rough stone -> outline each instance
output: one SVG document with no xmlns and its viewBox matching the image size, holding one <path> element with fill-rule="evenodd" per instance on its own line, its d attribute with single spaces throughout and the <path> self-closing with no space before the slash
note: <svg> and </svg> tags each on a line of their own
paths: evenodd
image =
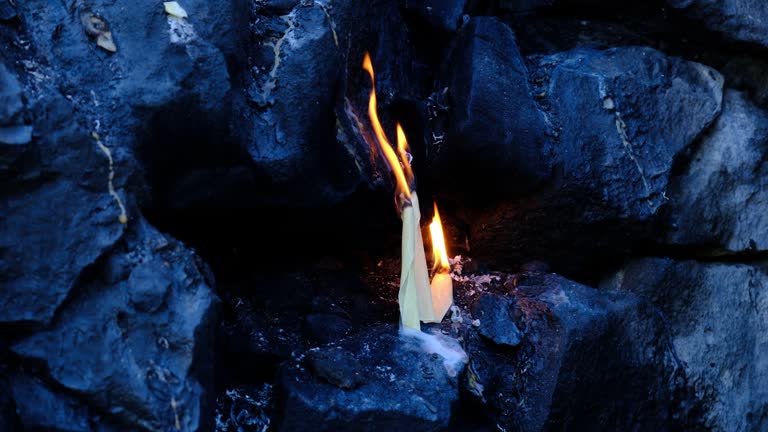
<svg viewBox="0 0 768 432">
<path fill-rule="evenodd" d="M 99 413 L 135 428 L 157 430 L 173 428 L 176 421 L 186 430 L 204 430 L 211 420 L 206 415 L 207 404 L 202 385 L 210 384 L 210 345 L 217 302 L 209 284 L 201 274 L 197 258 L 180 244 L 162 235 L 144 223 L 139 222 L 125 239 L 125 243 L 82 276 L 77 286 L 57 313 L 50 327 L 20 340 L 12 346 L 13 351 L 26 361 L 37 361 L 44 364 L 51 379 L 60 387 L 84 400 Z M 141 302 L 134 302 L 136 290 L 143 290 Z"/>
<path fill-rule="evenodd" d="M 21 100 L 22 90 L 20 85 L 16 77 L 5 65 L 0 63 L 0 126 L 8 124 L 17 113 L 21 110 L 23 105 Z"/>
<path fill-rule="evenodd" d="M 497 344 L 511 346 L 516 346 L 522 341 L 522 333 L 519 329 L 511 312 L 515 307 L 515 303 L 513 298 L 501 296 L 489 293 L 484 293 L 479 299 L 475 306 L 473 313 L 474 317 L 480 320 L 481 324 L 478 331 L 483 337 L 487 338 Z"/>
<path fill-rule="evenodd" d="M 433 172 L 442 191 L 469 191 L 476 196 L 490 189 L 498 195 L 500 188 L 490 186 L 504 183 L 503 194 L 523 190 L 547 177 L 548 171 L 543 152 L 548 128 L 543 115 L 534 102 L 528 80 L 528 71 L 516 44 L 512 30 L 498 19 L 489 17 L 475 17 L 460 32 L 452 52 L 446 60 L 447 70 L 440 86 L 446 86 L 448 111 L 443 140 L 434 138 L 428 150 Z M 437 124 L 438 134 L 441 125 Z"/>
<path fill-rule="evenodd" d="M 768 249 L 768 182 L 768 113 L 756 107 L 740 92 L 726 91 L 723 112 L 694 151 L 686 170 L 680 177 L 674 179 L 670 188 L 669 204 L 673 227 L 668 240 L 675 245 L 706 246 L 726 252 L 760 251 Z"/>
<path fill-rule="evenodd" d="M 431 26 L 437 29 L 449 32 L 455 32 L 461 23 L 468 1 L 466 0 L 403 0 L 405 9 L 414 12 L 427 22 Z"/>
<path fill-rule="evenodd" d="M 323 344 L 336 341 L 344 337 L 350 329 L 351 325 L 350 320 L 335 314 L 328 314 L 322 313 L 320 314 L 311 314 L 306 316 L 305 323 L 305 332 L 308 338 L 318 343 Z"/>
<path fill-rule="evenodd" d="M 679 412 L 673 399 L 677 396 L 678 385 L 673 378 L 678 366 L 668 346 L 662 323 L 655 308 L 634 295 L 612 291 L 598 291 L 552 274 L 541 274 L 536 277 L 518 278 L 518 284 L 508 294 L 481 295 L 480 300 L 506 301 L 515 303 L 517 317 L 501 316 L 481 318 L 478 333 L 486 326 L 502 326 L 493 319 L 520 322 L 522 339 L 518 347 L 495 345 L 470 333 L 468 343 L 469 364 L 468 387 L 481 401 L 489 405 L 495 422 L 507 430 L 534 431 L 559 429 L 566 426 L 575 430 L 614 430 L 667 428 L 673 425 Z"/>
<path fill-rule="evenodd" d="M 686 14 L 695 19 L 700 21 L 709 29 L 720 32 L 732 40 L 756 43 L 768 47 L 768 9 L 762 1 L 758 0 L 666 0 L 674 8 L 681 9 Z"/>
<path fill-rule="evenodd" d="M 590 265 L 609 259 L 618 251 L 623 251 L 636 240 L 650 235 L 651 225 L 659 220 L 659 208 L 668 201 L 669 183 L 674 163 L 718 116 L 721 109 L 723 80 L 720 74 L 707 66 L 668 56 L 650 48 L 628 47 L 604 50 L 578 49 L 539 58 L 533 78 L 544 109 L 557 131 L 557 139 L 551 140 L 547 152 L 554 166 L 549 186 L 532 192 L 521 200 L 508 200 L 470 213 L 473 248 L 475 257 L 502 269 L 533 259 L 550 261 L 557 271 L 572 274 Z"/>
<path fill-rule="evenodd" d="M 400 338 L 394 326 L 381 326 L 368 329 L 339 343 L 360 365 L 360 386 L 354 389 L 343 389 L 322 379 L 316 379 L 301 363 L 288 362 L 281 371 L 279 381 L 283 422 L 279 429 L 285 431 L 315 430 L 322 431 L 347 431 L 358 430 L 385 431 L 403 429 L 418 431 L 435 431 L 447 427 L 451 416 L 451 404 L 458 400 L 458 377 L 449 375 L 440 356 L 423 351 L 418 340 L 412 337 Z M 334 347 L 322 347 L 319 352 L 338 350 Z"/>
<path fill-rule="evenodd" d="M 361 377 L 362 367 L 352 353 L 341 348 L 331 348 L 326 350 L 311 350 L 307 355 L 308 362 L 311 369 L 316 376 L 335 386 L 344 389 L 353 389 L 359 387 L 363 382 Z"/>
<path fill-rule="evenodd" d="M 634 260 L 605 282 L 605 287 L 624 290 L 645 296 L 661 309 L 672 336 L 672 344 L 682 363 L 687 380 L 704 404 L 703 425 L 714 430 L 749 431 L 765 430 L 768 426 L 768 362 L 765 355 L 768 343 L 768 274 L 763 265 L 704 263 L 656 258 Z"/>
</svg>

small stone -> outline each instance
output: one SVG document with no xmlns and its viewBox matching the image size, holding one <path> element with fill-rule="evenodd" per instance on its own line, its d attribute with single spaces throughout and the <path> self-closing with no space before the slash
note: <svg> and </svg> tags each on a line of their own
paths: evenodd
<svg viewBox="0 0 768 432">
<path fill-rule="evenodd" d="M 25 126 L 20 126 L 0 127 L 0 144 L 19 145 L 28 144 L 32 139 L 33 126 Z"/>
<path fill-rule="evenodd" d="M 340 348 L 332 348 L 330 349 L 311 351 L 308 355 L 308 360 L 311 368 L 315 375 L 320 378 L 337 387 L 344 389 L 353 389 L 359 387 L 363 382 L 360 372 L 362 368 L 360 364 L 351 352 Z"/>
</svg>

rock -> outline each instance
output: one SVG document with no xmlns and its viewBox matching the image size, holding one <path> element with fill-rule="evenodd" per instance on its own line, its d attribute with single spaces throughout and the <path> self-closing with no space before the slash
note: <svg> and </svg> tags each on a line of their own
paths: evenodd
<svg viewBox="0 0 768 432">
<path fill-rule="evenodd" d="M 17 411 L 25 430 L 52 430 L 72 432 L 92 432 L 91 421 L 100 419 L 91 417 L 86 406 L 78 402 L 75 398 L 66 396 L 53 391 L 39 380 L 25 375 L 14 375 L 11 381 L 12 389 L 10 394 L 16 402 Z M 101 426 L 106 430 L 111 430 L 107 424 L 101 422 Z"/>
<path fill-rule="evenodd" d="M 671 222 L 675 228 L 669 233 L 669 242 L 677 245 L 714 247 L 727 252 L 762 251 L 768 249 L 768 214 L 765 210 L 768 205 L 768 164 L 764 156 L 768 153 L 768 113 L 756 107 L 745 98 L 744 94 L 734 91 L 726 91 L 723 112 L 694 151 L 687 169 L 680 177 L 674 179 L 670 188 L 669 203 Z"/>
<path fill-rule="evenodd" d="M 573 274 L 613 258 L 638 239 L 651 236 L 651 225 L 659 219 L 659 209 L 668 199 L 669 181 L 674 163 L 717 117 L 721 109 L 723 79 L 717 72 L 706 66 L 666 55 L 649 48 L 629 47 L 604 50 L 578 49 L 540 58 L 533 77 L 545 109 L 559 134 L 545 153 L 550 155 L 554 169 L 549 186 L 518 200 L 503 200 L 500 204 L 470 212 L 474 256 L 500 269 L 531 260 L 546 260 L 558 271 Z"/>
<path fill-rule="evenodd" d="M 21 110 L 23 106 L 21 97 L 22 93 L 21 87 L 16 77 L 4 64 L 0 63 L 0 126 L 9 124 L 15 115 Z M 4 1 L 5 0 L 0 0 L 0 4 Z"/>
<path fill-rule="evenodd" d="M 683 13 L 703 23 L 708 29 L 720 32 L 732 40 L 756 43 L 768 48 L 768 10 L 762 2 L 750 0 L 667 0 L 668 4 L 674 8 L 681 9 Z"/>
<path fill-rule="evenodd" d="M 768 62 L 759 57 L 739 56 L 735 56 L 728 61 L 723 68 L 722 71 L 726 79 L 726 86 L 744 92 L 755 104 L 764 109 L 768 109 L 768 85 L 765 81 L 764 78 L 768 72 Z"/>
<path fill-rule="evenodd" d="M 217 398 L 216 421 L 216 432 L 259 432 L 268 430 L 272 422 L 270 417 L 272 406 L 272 385 L 264 384 L 260 386 L 240 386 L 227 390 Z"/>
<path fill-rule="evenodd" d="M 768 364 L 764 354 L 768 343 L 768 274 L 764 265 L 713 263 L 706 264 L 693 261 L 674 261 L 667 259 L 646 258 L 632 261 L 605 283 L 605 287 L 616 288 L 645 296 L 661 309 L 672 336 L 672 344 L 682 363 L 687 380 L 693 387 L 696 395 L 703 400 L 704 412 L 700 414 L 705 427 L 715 430 L 750 431 L 768 429 Z"/>
<path fill-rule="evenodd" d="M 0 20 L 7 21 L 11 20 L 17 17 L 17 13 L 14 5 L 9 2 L 12 0 L 0 0 Z"/>
<path fill-rule="evenodd" d="M 397 329 L 393 326 L 380 326 L 365 330 L 340 342 L 339 346 L 343 349 L 345 362 L 352 362 L 354 358 L 360 366 L 355 365 L 351 369 L 360 371 L 360 382 L 356 389 L 343 389 L 322 379 L 316 378 L 300 364 L 288 362 L 281 371 L 279 379 L 283 422 L 279 429 L 285 431 L 301 430 L 336 431 L 367 430 L 376 431 L 404 429 L 416 431 L 432 431 L 447 428 L 451 414 L 451 404 L 458 400 L 458 377 L 450 376 L 440 356 L 423 351 L 418 340 L 411 337 L 403 338 L 397 335 Z M 334 351 L 343 352 L 335 347 L 321 347 L 311 355 L 331 356 Z"/>
<path fill-rule="evenodd" d="M 566 428 L 576 430 L 614 430 L 670 428 L 677 414 L 675 398 L 682 394 L 674 374 L 678 366 L 667 344 L 668 340 L 656 310 L 637 296 L 613 291 L 600 291 L 575 283 L 553 274 L 541 274 L 536 277 L 522 278 L 512 292 L 505 294 L 482 295 L 474 310 L 481 306 L 479 302 L 515 303 L 515 317 L 508 314 L 480 318 L 479 335 L 487 327 L 517 326 L 521 328 L 521 341 L 514 349 L 488 342 L 471 332 L 468 336 L 468 352 L 470 360 L 468 380 L 469 389 L 490 407 L 494 422 L 506 430 L 534 431 Z M 508 320 L 508 325 L 493 320 Z"/>
<path fill-rule="evenodd" d="M 500 189 L 494 185 L 505 184 L 502 193 L 525 190 L 547 176 L 548 171 L 543 152 L 546 140 L 547 128 L 544 117 L 534 102 L 528 80 L 528 71 L 516 44 L 514 35 L 510 28 L 496 18 L 475 17 L 462 29 L 448 59 L 446 76 L 442 81 L 447 88 L 447 103 L 449 111 L 446 121 L 444 142 L 435 138 L 428 149 L 434 172 L 442 191 L 462 191 L 472 199 L 492 189 L 494 193 Z"/>
<path fill-rule="evenodd" d="M 341 348 L 330 348 L 326 350 L 311 350 L 307 355 L 308 364 L 315 375 L 317 377 L 337 387 L 344 389 L 353 389 L 359 387 L 363 382 L 361 377 L 362 367 L 352 353 Z"/>
<path fill-rule="evenodd" d="M 11 393 L 10 385 L 4 377 L 0 377 L 0 430 L 9 431 L 21 430 L 22 428 L 17 412 L 16 404 Z"/>
<path fill-rule="evenodd" d="M 431 27 L 448 32 L 455 32 L 461 23 L 467 4 L 467 0 L 453 0 L 447 1 L 443 0 L 439 1 L 433 0 L 403 0 L 405 9 L 414 12 L 428 23 Z"/>
<path fill-rule="evenodd" d="M 552 6 L 558 3 L 558 0 L 497 0 L 498 6 L 500 9 L 516 13 L 523 12 L 528 12 L 545 7 Z"/>
<path fill-rule="evenodd" d="M 252 38 L 257 44 L 249 42 L 248 61 L 242 68 L 248 72 L 244 78 L 245 98 L 237 101 L 240 114 L 235 129 L 238 141 L 254 165 L 258 178 L 268 179 L 257 196 L 270 205 L 287 203 L 308 205 L 327 204 L 348 196 L 358 187 L 369 182 L 373 176 L 371 150 L 363 140 L 359 125 L 367 125 L 367 96 L 370 83 L 361 67 L 364 53 L 376 47 L 372 54 L 379 94 L 379 109 L 385 113 L 393 95 L 406 99 L 409 93 L 393 86 L 394 83 L 407 83 L 411 65 L 408 61 L 409 46 L 406 42 L 397 2 L 358 2 L 346 0 L 327 5 L 319 2 L 301 2 L 286 14 L 276 14 L 271 7 L 256 8 L 251 17 Z"/>
<path fill-rule="evenodd" d="M 476 304 L 472 315 L 483 323 L 478 330 L 481 335 L 499 345 L 516 346 L 521 342 L 522 334 L 515 321 L 512 311 L 515 307 L 514 299 L 489 293 L 483 293 Z"/>
<path fill-rule="evenodd" d="M 0 127 L 0 144 L 11 145 L 23 145 L 31 142 L 33 129 L 31 126 L 9 126 L 5 127 Z"/>
<path fill-rule="evenodd" d="M 210 383 L 211 336 L 213 331 L 217 300 L 200 270 L 197 258 L 180 244 L 164 236 L 138 220 L 122 244 L 82 276 L 49 328 L 24 338 L 13 345 L 12 350 L 25 361 L 42 363 L 54 383 L 68 393 L 88 401 L 88 405 L 105 416 L 132 427 L 156 430 L 173 429 L 176 423 L 185 430 L 207 430 L 210 419 L 206 414 L 208 405 L 203 388 Z"/>
<path fill-rule="evenodd" d="M 35 128 L 45 133 L 19 151 L 26 153 L 36 153 L 36 158 L 26 158 L 24 165 L 3 165 L 7 170 L 2 174 L 13 178 L 14 187 L 0 196 L 0 249 L 6 251 L 0 261 L 0 280 L 4 288 L 0 293 L 0 323 L 47 324 L 69 293 L 83 269 L 92 264 L 121 238 L 125 228 L 118 220 L 120 210 L 108 191 L 108 160 L 85 131 L 79 129 L 72 116 L 70 106 L 63 100 L 54 98 L 50 103 L 42 102 L 37 106 Z M 91 146 L 88 152 L 82 150 L 84 146 Z"/>
<path fill-rule="evenodd" d="M 351 325 L 350 320 L 334 314 L 311 314 L 306 316 L 305 323 L 305 332 L 308 338 L 320 344 L 324 344 L 342 339 L 350 329 Z"/>
<path fill-rule="evenodd" d="M 554 150 L 556 163 L 563 176 L 562 184 L 574 189 L 582 188 L 595 194 L 594 198 L 613 208 L 611 216 L 642 219 L 654 214 L 663 202 L 674 157 L 691 144 L 718 115 L 721 108 L 723 78 L 716 70 L 703 65 L 667 56 L 650 48 L 613 48 L 605 51 L 577 50 L 546 57 L 540 62 L 542 68 L 551 68 L 547 94 L 560 131 L 559 142 Z"/>
</svg>

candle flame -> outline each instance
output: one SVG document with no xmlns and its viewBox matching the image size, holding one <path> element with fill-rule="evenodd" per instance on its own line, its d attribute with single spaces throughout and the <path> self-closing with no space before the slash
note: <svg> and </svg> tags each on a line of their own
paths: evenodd
<svg viewBox="0 0 768 432">
<path fill-rule="evenodd" d="M 450 269 L 444 235 L 441 221 L 436 203 L 434 205 L 434 217 L 429 227 L 431 235 L 434 262 L 433 269 L 445 271 Z"/>
<path fill-rule="evenodd" d="M 403 194 L 409 201 L 411 198 L 411 186 L 413 182 L 413 175 L 407 151 L 407 142 L 404 133 L 398 122 L 397 127 L 398 151 L 400 155 L 400 159 L 387 138 L 379 119 L 377 111 L 377 103 L 375 85 L 374 71 L 369 53 L 366 51 L 363 63 L 363 69 L 367 71 L 371 79 L 371 91 L 369 101 L 369 117 L 374 131 L 375 137 L 380 149 L 395 177 L 397 185 L 396 194 Z"/>
</svg>

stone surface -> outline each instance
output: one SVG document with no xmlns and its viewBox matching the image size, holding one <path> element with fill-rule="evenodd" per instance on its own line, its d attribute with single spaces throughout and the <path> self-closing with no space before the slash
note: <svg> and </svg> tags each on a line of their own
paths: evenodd
<svg viewBox="0 0 768 432">
<path fill-rule="evenodd" d="M 542 96 L 541 105 L 557 130 L 557 137 L 549 142 L 546 152 L 554 168 L 548 187 L 533 191 L 523 199 L 507 200 L 469 213 L 474 255 L 501 269 L 533 259 L 550 261 L 556 271 L 574 274 L 589 265 L 597 265 L 641 238 L 650 236 L 650 226 L 658 219 L 660 207 L 667 202 L 673 164 L 718 116 L 721 109 L 723 79 L 719 73 L 706 66 L 663 54 L 650 48 L 630 47 L 604 50 L 578 49 L 539 58 L 533 77 L 536 92 Z"/>
<path fill-rule="evenodd" d="M 404 339 L 398 336 L 396 327 L 387 325 L 368 329 L 359 335 L 348 338 L 338 343 L 359 363 L 360 386 L 352 390 L 339 388 L 323 379 L 317 378 L 301 363 L 288 362 L 281 371 L 279 381 L 283 419 L 278 430 L 289 431 L 313 430 L 324 431 L 351 431 L 356 430 L 387 431 L 400 429 L 418 431 L 435 431 L 447 428 L 451 415 L 451 405 L 459 399 L 458 377 L 449 375 L 440 356 L 423 351 L 418 340 L 410 337 Z M 311 355 L 339 349 L 334 347 L 323 347 Z"/>
<path fill-rule="evenodd" d="M 709 29 L 717 31 L 729 38 L 738 41 L 751 42 L 768 47 L 768 8 L 765 3 L 760 0 L 667 0 L 668 4 L 673 7 L 679 9 L 692 18 L 700 21 Z"/>
<path fill-rule="evenodd" d="M 176 421 L 186 430 L 204 430 L 211 421 L 206 414 L 207 404 L 202 385 L 210 383 L 210 346 L 217 300 L 201 272 L 198 259 L 179 243 L 167 238 L 144 224 L 139 223 L 127 236 L 123 244 L 80 277 L 79 283 L 59 310 L 50 327 L 20 340 L 13 345 L 13 352 L 25 360 L 43 363 L 53 381 L 67 392 L 78 397 L 99 413 L 135 428 L 155 430 L 172 428 Z"/>
<path fill-rule="evenodd" d="M 444 125 L 438 124 L 436 134 L 444 135 L 444 139 L 433 139 L 428 149 L 433 171 L 441 191 L 461 191 L 470 197 L 485 194 L 492 185 L 505 184 L 503 190 L 493 187 L 493 192 L 506 194 L 513 191 L 521 191 L 542 180 L 549 173 L 543 153 L 547 131 L 547 126 L 543 115 L 534 102 L 528 80 L 528 71 L 516 44 L 512 30 L 498 19 L 489 17 L 475 17 L 462 29 L 446 62 L 447 71 L 440 85 L 448 88 L 446 102 L 449 111 Z"/>
<path fill-rule="evenodd" d="M 669 197 L 669 204 L 673 227 L 668 240 L 674 244 L 692 246 L 707 246 L 726 252 L 760 251 L 768 249 L 768 180 L 768 114 L 748 101 L 741 92 L 727 91 L 725 97 L 723 112 L 694 151 L 686 171 L 672 182 Z"/>
<path fill-rule="evenodd" d="M 467 7 L 468 0 L 402 0 L 403 5 L 406 10 L 414 12 L 423 19 L 431 26 L 437 29 L 450 32 L 455 32 L 462 22 L 464 12 Z"/>
<path fill-rule="evenodd" d="M 511 298 L 488 293 L 484 293 L 479 299 L 473 312 L 473 316 L 480 320 L 481 325 L 479 326 L 478 330 L 481 335 L 497 344 L 515 347 L 522 341 L 522 333 L 517 325 L 513 312 L 516 307 L 515 300 Z"/>
<path fill-rule="evenodd" d="M 605 282 L 605 286 L 632 292 L 645 296 L 662 310 L 672 336 L 672 344 L 683 365 L 687 380 L 704 404 L 705 409 L 701 417 L 705 426 L 716 430 L 749 431 L 765 430 L 768 425 L 768 360 L 765 355 L 768 343 L 768 274 L 763 265 L 728 264 L 648 258 L 632 261 Z"/>
<path fill-rule="evenodd" d="M 494 421 L 506 430 L 530 431 L 571 429 L 576 430 L 608 430 L 651 429 L 672 427 L 682 414 L 674 399 L 682 396 L 682 385 L 675 380 L 675 372 L 679 368 L 656 310 L 637 296 L 613 291 L 599 291 L 551 274 L 534 274 L 517 278 L 513 288 L 508 293 L 482 294 L 474 310 L 483 302 L 514 303 L 515 316 L 481 317 L 477 334 L 483 335 L 483 327 L 500 327 L 505 324 L 493 320 L 519 322 L 521 340 L 518 347 L 498 346 L 470 333 L 468 341 L 469 365 L 467 387 L 480 401 L 489 405 Z"/>
</svg>

